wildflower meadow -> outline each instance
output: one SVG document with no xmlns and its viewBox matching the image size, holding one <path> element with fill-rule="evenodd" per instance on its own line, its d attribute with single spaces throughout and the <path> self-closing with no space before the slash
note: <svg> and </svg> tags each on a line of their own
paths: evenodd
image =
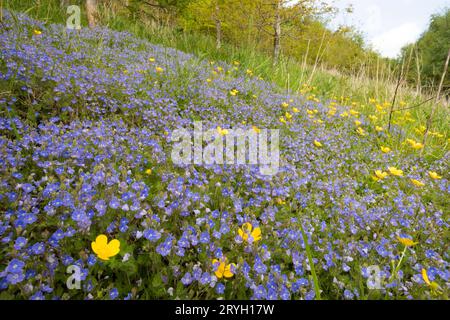
<svg viewBox="0 0 450 320">
<path fill-rule="evenodd" d="M 241 64 L 212 61 L 105 27 L 69 29 L 64 25 L 48 23 L 17 12 L 4 10 L 0 38 L 0 299 L 208 299 L 281 300 L 448 299 L 450 287 L 449 213 L 450 199 L 448 129 L 431 131 L 432 144 L 424 145 L 422 139 L 423 128 L 406 129 L 407 116 L 398 116 L 388 129 L 389 104 L 374 99 L 368 104 L 353 104 L 345 99 L 318 98 L 306 84 L 301 93 L 288 91 L 264 79 Z M 251 136 L 270 143 L 267 147 L 253 146 L 256 153 L 279 154 L 271 175 L 261 169 L 260 156 L 253 161 L 217 161 L 236 151 L 228 142 L 244 134 L 242 160 L 252 157 L 252 144 L 244 139 Z M 183 161 L 173 161 L 174 146 L 182 141 L 180 130 L 187 135 Z M 270 149 L 275 138 L 269 131 L 279 134 L 277 149 Z M 196 133 L 194 125 L 201 121 L 202 130 Z"/>
</svg>

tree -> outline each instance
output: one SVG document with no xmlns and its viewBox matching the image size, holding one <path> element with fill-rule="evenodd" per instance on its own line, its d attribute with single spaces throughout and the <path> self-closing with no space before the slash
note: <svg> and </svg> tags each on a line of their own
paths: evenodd
<svg viewBox="0 0 450 320">
<path fill-rule="evenodd" d="M 86 9 L 88 21 L 88 24 L 90 28 L 94 28 L 96 26 L 97 22 L 97 1 L 95 0 L 86 0 Z"/>
<path fill-rule="evenodd" d="M 428 30 L 424 32 L 416 43 L 406 46 L 402 50 L 402 59 L 411 55 L 411 47 L 415 48 L 407 72 L 407 78 L 410 83 L 414 83 L 419 86 L 420 85 L 429 91 L 437 89 L 440 83 L 442 74 L 442 69 L 445 64 L 450 43 L 450 9 L 448 9 L 440 15 L 434 15 L 431 19 Z M 450 73 L 447 73 L 443 83 L 444 91 L 450 89 Z"/>
<path fill-rule="evenodd" d="M 220 5 L 219 0 L 215 0 L 213 3 L 214 7 L 214 11 L 213 18 L 215 22 L 216 28 L 216 48 L 219 49 L 221 48 L 222 42 L 222 24 L 220 16 L 221 9 L 220 11 Z"/>
</svg>

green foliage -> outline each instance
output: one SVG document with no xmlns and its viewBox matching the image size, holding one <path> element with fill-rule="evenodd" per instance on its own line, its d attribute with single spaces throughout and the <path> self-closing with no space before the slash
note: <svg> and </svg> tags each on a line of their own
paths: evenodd
<svg viewBox="0 0 450 320">
<path fill-rule="evenodd" d="M 408 61 L 408 80 L 414 84 L 418 83 L 425 88 L 436 88 L 441 79 L 445 62 L 450 46 L 450 9 L 446 9 L 442 14 L 433 15 L 428 30 L 424 32 L 416 43 L 404 47 L 402 51 L 402 59 Z M 448 72 L 444 83 L 444 88 L 450 88 L 450 72 Z"/>
</svg>

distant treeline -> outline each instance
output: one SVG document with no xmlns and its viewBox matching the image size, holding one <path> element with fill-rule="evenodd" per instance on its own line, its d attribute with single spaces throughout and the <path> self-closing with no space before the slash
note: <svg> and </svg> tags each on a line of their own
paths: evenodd
<svg viewBox="0 0 450 320">
<path fill-rule="evenodd" d="M 342 73 L 365 76 L 379 80 L 395 81 L 400 73 L 403 80 L 416 88 L 417 93 L 434 91 L 439 84 L 450 44 L 450 8 L 432 17 L 429 28 L 416 43 L 404 47 L 398 59 L 383 58 L 365 43 L 363 35 L 355 27 L 342 26 L 336 30 L 327 27 L 327 19 L 337 12 L 337 8 L 318 0 L 130 0 L 86 0 L 88 7 L 97 6 L 107 7 L 115 13 L 146 24 L 157 24 L 171 27 L 183 32 L 194 32 L 209 35 L 215 38 L 217 49 L 225 42 L 238 47 L 255 49 L 272 55 L 275 63 L 280 59 L 294 59 L 304 64 L 324 67 L 328 69 L 334 69 Z M 444 90 L 450 89 L 450 71 L 444 83 Z M 61 5 L 65 4 L 68 0 L 61 0 Z M 351 15 L 351 7 L 347 12 Z"/>
</svg>

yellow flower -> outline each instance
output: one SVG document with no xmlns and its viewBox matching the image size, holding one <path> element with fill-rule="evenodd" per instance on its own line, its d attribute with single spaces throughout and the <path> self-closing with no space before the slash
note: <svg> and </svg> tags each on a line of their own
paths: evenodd
<svg viewBox="0 0 450 320">
<path fill-rule="evenodd" d="M 33 32 L 35 35 L 41 35 L 42 33 L 42 31 L 38 30 L 35 29 Z"/>
<path fill-rule="evenodd" d="M 229 133 L 230 132 L 226 129 L 222 129 L 219 125 L 217 128 L 217 132 L 222 136 L 228 135 Z"/>
<path fill-rule="evenodd" d="M 362 122 L 358 120 L 355 120 L 355 124 L 358 128 L 362 123 Z"/>
<path fill-rule="evenodd" d="M 425 283 L 434 291 L 438 291 L 440 290 L 440 286 L 435 282 L 431 282 L 428 276 L 427 271 L 426 269 L 422 269 L 422 277 Z"/>
<path fill-rule="evenodd" d="M 249 69 L 247 69 L 246 72 L 249 76 L 252 76 L 253 75 L 253 71 Z"/>
<path fill-rule="evenodd" d="M 148 175 L 151 175 L 152 173 L 152 169 L 148 169 L 144 172 Z"/>
<path fill-rule="evenodd" d="M 419 242 L 414 242 L 414 241 L 408 238 L 404 238 L 397 236 L 397 240 L 402 244 L 407 247 L 411 247 L 417 245 L 418 243 Z"/>
<path fill-rule="evenodd" d="M 438 173 L 430 171 L 429 173 L 428 171 L 429 176 L 433 179 L 435 180 L 439 180 L 442 179 L 442 176 L 439 176 Z"/>
<path fill-rule="evenodd" d="M 160 67 L 156 67 L 155 70 L 157 73 L 163 73 L 164 71 L 164 69 Z"/>
<path fill-rule="evenodd" d="M 375 122 L 376 121 L 378 120 L 378 117 L 374 115 L 370 115 L 369 118 L 370 120 Z"/>
<path fill-rule="evenodd" d="M 155 62 L 155 58 L 151 57 L 149 58 L 149 62 L 153 62 L 151 63 Z"/>
<path fill-rule="evenodd" d="M 294 113 L 299 113 L 300 112 L 299 109 L 298 109 L 294 107 L 292 110 Z"/>
<path fill-rule="evenodd" d="M 292 119 L 292 115 L 288 112 L 287 113 L 286 111 L 285 116 L 287 120 L 291 120 Z"/>
<path fill-rule="evenodd" d="M 102 234 L 97 237 L 95 241 L 91 243 L 91 245 L 92 249 L 97 256 L 102 260 L 108 260 L 112 257 L 116 255 L 120 252 L 120 241 L 116 239 L 111 240 L 108 244 L 108 241 L 107 236 Z"/>
<path fill-rule="evenodd" d="M 235 61 L 232 63 L 236 66 L 239 66 L 240 64 L 240 62 L 239 61 Z"/>
<path fill-rule="evenodd" d="M 279 198 L 276 198 L 275 200 L 277 204 L 282 205 L 286 204 L 286 203 L 283 199 Z"/>
<path fill-rule="evenodd" d="M 415 179 L 411 179 L 411 181 L 415 186 L 421 188 L 419 187 L 424 187 L 425 185 L 426 184 L 421 181 Z"/>
<path fill-rule="evenodd" d="M 205 80 L 209 83 L 212 82 L 212 79 L 209 78 Z"/>
<path fill-rule="evenodd" d="M 261 235 L 261 230 L 259 227 L 255 228 L 249 223 L 244 223 L 246 224 L 243 224 L 242 228 L 239 228 L 238 231 L 239 236 L 245 241 L 247 241 L 249 240 L 249 236 L 251 236 L 253 240 L 253 242 L 257 242 L 257 241 L 261 240 L 262 236 Z"/>
<path fill-rule="evenodd" d="M 284 108 L 285 108 L 289 107 L 289 103 L 285 102 L 284 102 L 280 105 Z"/>
<path fill-rule="evenodd" d="M 388 147 L 383 147 L 382 145 L 381 150 L 383 153 L 390 153 L 391 151 L 392 150 Z"/>
<path fill-rule="evenodd" d="M 235 96 L 239 93 L 239 91 L 235 89 L 234 89 L 230 91 L 230 95 Z"/>
<path fill-rule="evenodd" d="M 381 132 L 384 131 L 384 128 L 379 126 L 376 126 L 375 128 L 377 132 Z"/>
<path fill-rule="evenodd" d="M 390 173 L 395 176 L 403 176 L 403 171 L 394 167 L 390 167 L 388 168 Z"/>
<path fill-rule="evenodd" d="M 218 279 L 224 278 L 230 278 L 234 276 L 234 275 L 231 269 L 235 268 L 235 264 L 226 264 L 226 259 L 224 260 L 219 260 L 216 259 L 212 260 L 213 267 L 215 268 L 217 267 L 215 274 Z"/>
<path fill-rule="evenodd" d="M 354 116 L 356 116 L 360 114 L 360 112 L 354 110 L 350 110 L 349 113 Z"/>
<path fill-rule="evenodd" d="M 314 140 L 314 145 L 319 148 L 323 147 L 322 143 L 316 140 Z"/>
<path fill-rule="evenodd" d="M 258 135 L 261 131 L 258 127 L 254 126 L 252 126 L 252 128 Z"/>
<path fill-rule="evenodd" d="M 375 173 L 376 177 L 381 180 L 385 179 L 388 175 L 388 173 L 386 172 L 381 171 L 383 170 L 376 170 Z"/>
<path fill-rule="evenodd" d="M 358 126 L 357 133 L 362 136 L 366 136 L 366 133 L 363 128 L 359 127 Z"/>
<path fill-rule="evenodd" d="M 411 139 L 407 139 L 406 142 L 408 142 L 413 149 L 418 150 L 425 148 L 423 147 L 425 146 L 421 143 L 415 141 Z"/>
<path fill-rule="evenodd" d="M 286 121 L 284 117 L 280 117 L 279 119 L 281 123 L 287 124 L 286 123 Z"/>
</svg>

